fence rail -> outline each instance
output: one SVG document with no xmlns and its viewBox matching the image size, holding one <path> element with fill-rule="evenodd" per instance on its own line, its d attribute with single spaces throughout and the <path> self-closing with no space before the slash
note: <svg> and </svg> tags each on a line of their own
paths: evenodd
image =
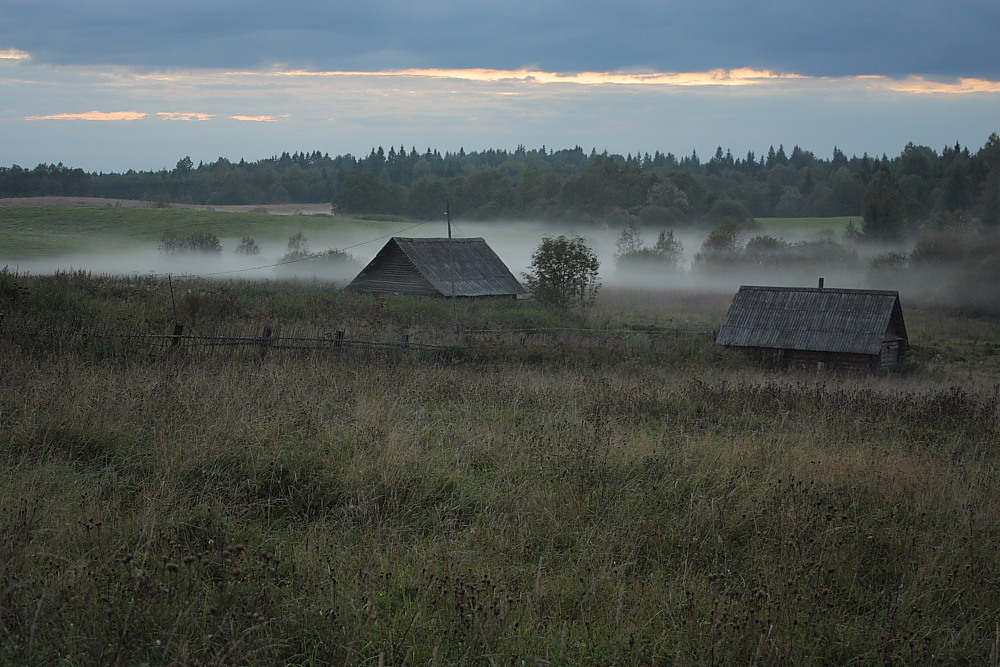
<svg viewBox="0 0 1000 667">
<path fill-rule="evenodd" d="M 543 347 L 598 349 L 631 354 L 655 353 L 677 348 L 681 340 L 696 346 L 714 340 L 714 333 L 708 329 L 683 325 L 636 330 L 562 329 L 542 329 L 462 330 L 458 337 L 439 332 L 423 332 L 417 335 L 405 334 L 396 340 L 378 340 L 371 338 L 349 338 L 344 330 L 326 331 L 307 330 L 297 326 L 239 324 L 230 326 L 227 330 L 200 331 L 181 322 L 165 326 L 171 333 L 153 333 L 135 330 L 125 332 L 122 322 L 97 322 L 85 324 L 81 320 L 40 323 L 25 319 L 16 322 L 0 320 L 0 338 L 19 341 L 22 346 L 60 348 L 76 346 L 104 347 L 106 352 L 164 354 L 173 351 L 219 353 L 250 349 L 259 355 L 274 351 L 297 351 L 394 350 L 435 353 L 451 351 L 458 347 L 516 348 Z"/>
</svg>

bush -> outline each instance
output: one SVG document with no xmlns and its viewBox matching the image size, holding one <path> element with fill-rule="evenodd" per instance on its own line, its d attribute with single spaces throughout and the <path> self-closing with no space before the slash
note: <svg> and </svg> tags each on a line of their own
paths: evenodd
<svg viewBox="0 0 1000 667">
<path fill-rule="evenodd" d="M 741 250 L 739 246 L 739 239 L 740 231 L 738 225 L 726 224 L 715 228 L 709 233 L 702 245 L 700 250 L 695 256 L 695 266 L 704 269 L 719 268 L 738 264 L 742 261 Z"/>
<path fill-rule="evenodd" d="M 650 266 L 657 266 L 664 268 L 677 269 L 683 255 L 683 246 L 676 238 L 672 230 L 664 230 L 660 232 L 656 242 L 652 248 L 645 247 L 639 228 L 634 222 L 629 221 L 623 229 L 616 245 L 618 251 L 615 256 L 616 265 L 623 269 L 639 269 Z"/>
<path fill-rule="evenodd" d="M 259 245 L 250 237 L 243 237 L 240 244 L 236 249 L 236 254 L 249 257 L 252 256 L 259 256 L 261 252 Z"/>
<path fill-rule="evenodd" d="M 218 255 L 222 253 L 222 247 L 219 239 L 216 235 L 209 233 L 203 233 L 193 234 L 184 239 L 179 238 L 176 233 L 168 232 L 162 236 L 157 248 L 161 254 L 168 255 L 191 254 L 213 254 Z"/>
<path fill-rule="evenodd" d="M 284 275 L 309 275 L 337 280 L 346 279 L 356 270 L 354 256 L 343 250 L 332 248 L 319 252 L 312 252 L 309 248 L 308 238 L 300 232 L 289 238 L 286 254 L 278 262 L 277 270 Z"/>
</svg>

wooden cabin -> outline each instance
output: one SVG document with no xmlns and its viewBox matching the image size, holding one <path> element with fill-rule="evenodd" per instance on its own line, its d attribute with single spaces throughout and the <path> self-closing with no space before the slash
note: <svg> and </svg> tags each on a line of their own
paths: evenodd
<svg viewBox="0 0 1000 667">
<path fill-rule="evenodd" d="M 818 288 L 807 288 L 740 286 L 716 339 L 716 345 L 743 350 L 759 360 L 782 366 L 797 365 L 818 365 L 869 370 L 877 374 L 901 363 L 909 346 L 897 291 L 824 288 L 821 280 Z"/>
<path fill-rule="evenodd" d="M 442 298 L 456 297 L 492 297 L 515 298 L 526 290 L 482 238 L 411 238 L 393 237 L 345 289 L 354 291 Z"/>
</svg>

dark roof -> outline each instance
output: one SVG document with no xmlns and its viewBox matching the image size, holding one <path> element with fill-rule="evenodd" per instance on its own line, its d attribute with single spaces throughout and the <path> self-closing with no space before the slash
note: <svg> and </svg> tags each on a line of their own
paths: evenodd
<svg viewBox="0 0 1000 667">
<path fill-rule="evenodd" d="M 508 268 L 482 238 L 413 238 L 393 237 L 347 288 L 362 291 L 389 292 L 446 296 L 454 295 L 464 297 L 497 296 L 511 296 L 525 293 L 524 289 Z"/>
<path fill-rule="evenodd" d="M 897 291 L 844 289 L 741 286 L 733 301 L 716 341 L 718 345 L 777 349 L 869 354 L 879 354 L 884 339 L 908 341 Z"/>
</svg>

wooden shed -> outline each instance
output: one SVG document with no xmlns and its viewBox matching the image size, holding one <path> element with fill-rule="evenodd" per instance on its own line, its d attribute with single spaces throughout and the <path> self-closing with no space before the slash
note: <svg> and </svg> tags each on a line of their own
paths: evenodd
<svg viewBox="0 0 1000 667">
<path fill-rule="evenodd" d="M 345 289 L 353 291 L 431 297 L 498 297 L 515 298 L 526 291 L 507 267 L 482 238 L 411 238 L 393 237 Z"/>
<path fill-rule="evenodd" d="M 742 286 L 735 296 L 716 340 L 717 345 L 745 350 L 757 359 L 779 365 L 827 365 L 868 370 L 878 373 L 902 362 L 908 349 L 908 339 L 897 291 L 824 288 L 821 280 L 819 288 L 802 288 Z"/>
</svg>

